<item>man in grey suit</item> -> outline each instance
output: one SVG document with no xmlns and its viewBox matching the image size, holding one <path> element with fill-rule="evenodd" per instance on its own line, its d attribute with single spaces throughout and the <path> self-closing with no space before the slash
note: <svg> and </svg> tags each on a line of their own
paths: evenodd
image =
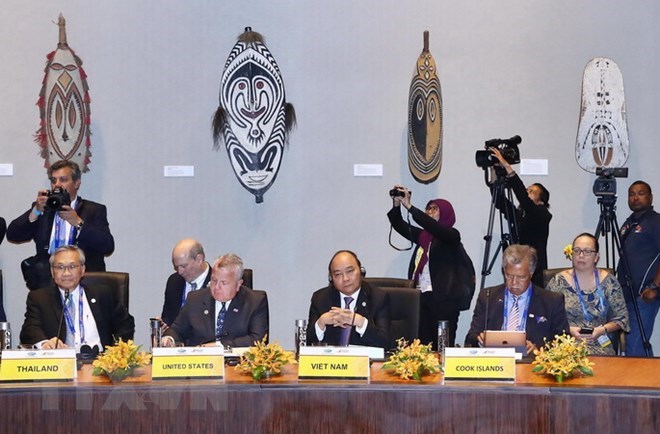
<svg viewBox="0 0 660 434">
<path fill-rule="evenodd" d="M 221 344 L 225 346 L 238 347 L 247 347 L 262 339 L 268 333 L 269 323 L 269 315 L 267 295 L 264 291 L 254 290 L 242 285 L 242 279 L 244 267 L 241 258 L 234 254 L 230 253 L 219 257 L 213 264 L 210 286 L 190 293 L 185 304 L 174 322 L 164 334 L 161 342 L 163 346 L 174 346 L 178 341 L 188 346 Z"/>
</svg>

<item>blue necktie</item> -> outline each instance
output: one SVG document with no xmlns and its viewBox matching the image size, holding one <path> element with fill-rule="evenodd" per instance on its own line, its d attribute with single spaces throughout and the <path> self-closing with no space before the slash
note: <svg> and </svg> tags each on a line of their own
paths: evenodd
<svg viewBox="0 0 660 434">
<path fill-rule="evenodd" d="M 216 338 L 218 338 L 221 336 L 223 329 L 224 322 L 226 314 L 226 302 L 221 302 L 222 307 L 218 315 L 216 329 Z"/>
<path fill-rule="evenodd" d="M 339 346 L 348 346 L 350 341 L 350 335 L 353 327 L 349 325 L 345 328 L 341 329 L 341 332 L 339 342 Z M 353 300 L 353 298 L 349 296 L 344 297 L 345 304 L 344 309 L 350 309 L 350 305 Z"/>
<path fill-rule="evenodd" d="M 76 316 L 76 312 L 75 307 L 73 303 L 73 297 L 69 294 L 65 301 L 65 309 L 68 319 L 70 319 L 72 325 L 75 327 Z M 71 348 L 75 348 L 75 334 L 71 332 L 69 325 L 67 320 L 67 332 L 65 340 L 66 345 Z"/>
</svg>

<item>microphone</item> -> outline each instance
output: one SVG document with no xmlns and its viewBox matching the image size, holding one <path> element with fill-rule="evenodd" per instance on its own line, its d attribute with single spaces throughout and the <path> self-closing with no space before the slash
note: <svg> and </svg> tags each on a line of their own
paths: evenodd
<svg viewBox="0 0 660 434">
<path fill-rule="evenodd" d="M 489 286 L 487 289 L 486 287 L 486 303 L 485 310 L 486 310 L 485 314 L 484 335 L 484 347 L 486 340 L 486 336 L 488 328 L 487 324 L 488 324 L 489 304 L 490 293 L 491 289 Z"/>
<path fill-rule="evenodd" d="M 53 349 L 58 349 L 58 344 L 60 340 L 59 338 L 61 329 L 61 326 L 63 321 L 66 304 L 70 296 L 70 292 L 67 288 L 67 290 L 65 290 L 65 295 L 64 302 L 62 306 L 62 310 L 57 331 L 55 348 Z"/>
</svg>

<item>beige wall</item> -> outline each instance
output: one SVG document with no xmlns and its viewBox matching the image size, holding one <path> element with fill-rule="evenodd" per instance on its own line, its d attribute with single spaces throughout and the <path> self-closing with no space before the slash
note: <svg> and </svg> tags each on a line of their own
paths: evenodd
<svg viewBox="0 0 660 434">
<path fill-rule="evenodd" d="M 85 62 L 92 100 L 92 171 L 83 176 L 82 196 L 107 204 L 117 250 L 107 261 L 109 269 L 131 272 L 131 311 L 136 318 L 138 342 L 147 343 L 147 318 L 160 313 L 165 280 L 171 271 L 170 250 L 178 239 L 191 236 L 202 240 L 211 259 L 225 251 L 236 251 L 255 272 L 255 286 L 268 290 L 271 306 L 271 337 L 291 348 L 294 319 L 306 317 L 310 294 L 326 282 L 326 265 L 333 252 L 344 247 L 358 252 L 370 275 L 404 276 L 409 256 L 387 246 L 389 190 L 397 182 L 411 187 L 416 205 L 439 196 L 453 201 L 466 248 L 480 271 L 490 198 L 473 156 L 488 138 L 522 135 L 522 157 L 549 160 L 548 177 L 525 177 L 525 182 L 541 181 L 550 189 L 553 218 L 548 252 L 551 266 L 566 266 L 561 250 L 577 233 L 595 228 L 599 212 L 591 189 L 595 176 L 578 169 L 574 156 L 583 65 L 596 56 L 613 58 L 624 72 L 631 143 L 630 178 L 643 178 L 660 190 L 656 131 L 660 96 L 657 25 L 660 5 L 653 1 L 582 0 L 364 1 L 116 1 L 112 2 L 5 0 L 0 18 L 0 40 L 4 40 L 0 96 L 4 108 L 0 120 L 0 163 L 14 164 L 14 177 L 0 177 L 1 214 L 9 221 L 27 209 L 37 190 L 48 184 L 32 135 L 38 124 L 37 100 L 46 54 L 55 48 L 58 28 L 53 24 L 60 11 L 66 14 L 69 44 Z M 299 118 L 277 180 L 260 205 L 237 182 L 224 152 L 213 152 L 209 121 L 216 107 L 220 76 L 227 54 L 246 25 L 263 34 L 284 75 L 288 100 L 294 104 Z M 407 170 L 406 121 L 408 86 L 426 29 L 441 78 L 444 108 L 444 161 L 441 175 L 433 185 L 416 184 Z M 5 305 L 15 332 L 22 323 L 25 296 L 18 261 L 34 253 L 32 244 L 16 246 L 5 241 L 0 248 L 0 262 L 5 278 Z M 354 178 L 351 171 L 355 163 L 384 164 L 382 178 Z M 195 165 L 195 178 L 163 178 L 163 165 Z M 459 341 L 466 334 L 470 313 L 461 315 Z M 618 214 L 621 223 L 628 213 L 624 193 Z M 620 192 L 625 190 L 632 179 L 620 181 Z M 497 269 L 487 284 L 499 282 Z"/>
</svg>

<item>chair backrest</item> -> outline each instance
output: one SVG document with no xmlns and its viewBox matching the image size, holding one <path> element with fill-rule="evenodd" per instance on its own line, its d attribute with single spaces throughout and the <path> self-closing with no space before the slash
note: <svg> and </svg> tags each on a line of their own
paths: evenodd
<svg viewBox="0 0 660 434">
<path fill-rule="evenodd" d="M 543 273 L 543 288 L 547 288 L 548 284 L 553 277 L 561 272 L 565 270 L 568 270 L 572 267 L 562 267 L 558 268 L 544 269 L 542 275 Z M 605 269 L 608 273 L 613 274 L 614 272 L 613 270 L 609 268 L 605 268 Z"/>
<path fill-rule="evenodd" d="M 247 286 L 249 288 L 254 289 L 253 282 L 253 270 L 248 268 L 245 268 L 243 274 L 243 285 Z"/>
<path fill-rule="evenodd" d="M 369 283 L 369 284 L 383 288 L 384 287 L 390 287 L 388 288 L 396 287 L 415 288 L 414 281 L 408 279 L 385 277 L 364 277 L 363 280 Z"/>
<path fill-rule="evenodd" d="M 84 285 L 94 286 L 96 284 L 107 286 L 116 291 L 120 303 L 128 310 L 129 306 L 129 274 L 124 272 L 86 272 L 81 283 Z"/>
<path fill-rule="evenodd" d="M 420 304 L 420 291 L 414 288 L 402 287 L 393 287 L 381 286 L 380 288 L 388 293 L 390 297 L 390 336 L 389 349 L 395 349 L 397 339 L 402 337 L 409 342 L 418 337 Z"/>
</svg>

